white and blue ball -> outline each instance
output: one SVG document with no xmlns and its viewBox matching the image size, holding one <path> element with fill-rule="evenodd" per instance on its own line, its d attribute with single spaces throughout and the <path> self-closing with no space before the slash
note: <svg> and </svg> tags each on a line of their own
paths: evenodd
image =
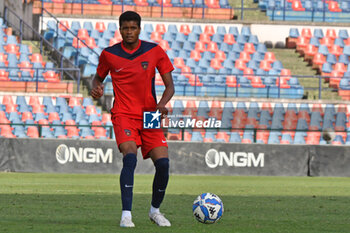
<svg viewBox="0 0 350 233">
<path fill-rule="evenodd" d="M 222 217 L 224 210 L 223 202 L 221 200 L 217 195 L 210 193 L 203 193 L 196 198 L 193 204 L 193 213 L 195 217 L 198 221 L 202 223 L 211 224 L 216 222 Z"/>
</svg>

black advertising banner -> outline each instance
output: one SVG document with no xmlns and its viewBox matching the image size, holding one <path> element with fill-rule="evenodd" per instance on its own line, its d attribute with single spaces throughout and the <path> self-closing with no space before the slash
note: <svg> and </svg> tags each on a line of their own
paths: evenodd
<svg viewBox="0 0 350 233">
<path fill-rule="evenodd" d="M 279 145 L 249 144 L 213 143 L 169 142 L 170 170 L 172 174 L 195 174 L 218 175 L 252 175 L 283 176 L 305 176 L 308 174 L 309 146 Z M 1 139 L 5 149 L 0 152 L 0 171 L 27 172 L 81 173 L 108 173 L 119 174 L 122 166 L 122 156 L 117 148 L 115 141 L 111 140 L 75 140 L 53 139 Z M 136 173 L 154 173 L 154 168 L 151 159 L 143 160 L 139 153 Z"/>
<path fill-rule="evenodd" d="M 346 177 L 350 177 L 350 147 L 346 146 L 325 146 L 319 145 L 321 146 L 316 146 L 311 150 L 310 157 L 310 176 L 333 176 Z"/>
<path fill-rule="evenodd" d="M 169 153 L 172 157 L 171 162 L 172 173 L 181 174 L 232 175 L 246 175 L 283 176 L 306 176 L 308 171 L 308 147 L 304 146 L 282 145 L 246 144 L 218 143 L 179 143 L 174 142 L 169 144 Z"/>
</svg>

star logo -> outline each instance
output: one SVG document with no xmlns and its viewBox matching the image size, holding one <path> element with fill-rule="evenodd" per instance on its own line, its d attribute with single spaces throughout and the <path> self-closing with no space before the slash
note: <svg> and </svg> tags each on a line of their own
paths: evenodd
<svg viewBox="0 0 350 233">
<path fill-rule="evenodd" d="M 149 112 L 144 112 L 143 123 L 144 130 L 145 129 L 156 129 L 160 128 L 161 122 L 161 114 L 158 109 L 157 111 Z"/>
</svg>

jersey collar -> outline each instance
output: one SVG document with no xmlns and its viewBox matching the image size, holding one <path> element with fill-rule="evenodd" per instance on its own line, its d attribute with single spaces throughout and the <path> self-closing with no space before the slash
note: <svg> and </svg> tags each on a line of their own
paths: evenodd
<svg viewBox="0 0 350 233">
<path fill-rule="evenodd" d="M 123 42 L 122 40 L 121 45 L 121 46 L 124 51 L 129 54 L 133 54 L 135 52 L 140 48 L 141 44 L 141 40 L 138 40 L 138 45 L 135 49 L 131 50 L 128 50 L 128 49 L 124 47 Z"/>
</svg>

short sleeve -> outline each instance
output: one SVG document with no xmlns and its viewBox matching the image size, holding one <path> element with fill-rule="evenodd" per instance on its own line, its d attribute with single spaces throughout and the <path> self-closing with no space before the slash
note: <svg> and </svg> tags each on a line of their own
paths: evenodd
<svg viewBox="0 0 350 233">
<path fill-rule="evenodd" d="M 109 66 L 109 65 L 106 58 L 105 50 L 103 50 L 99 58 L 99 63 L 97 67 L 97 73 L 101 78 L 105 78 L 108 74 L 110 69 Z"/>
<path fill-rule="evenodd" d="M 157 52 L 159 57 L 157 65 L 157 69 L 162 76 L 164 74 L 170 72 L 174 70 L 174 68 L 169 58 L 162 48 L 159 46 L 157 46 L 158 51 Z"/>
</svg>

